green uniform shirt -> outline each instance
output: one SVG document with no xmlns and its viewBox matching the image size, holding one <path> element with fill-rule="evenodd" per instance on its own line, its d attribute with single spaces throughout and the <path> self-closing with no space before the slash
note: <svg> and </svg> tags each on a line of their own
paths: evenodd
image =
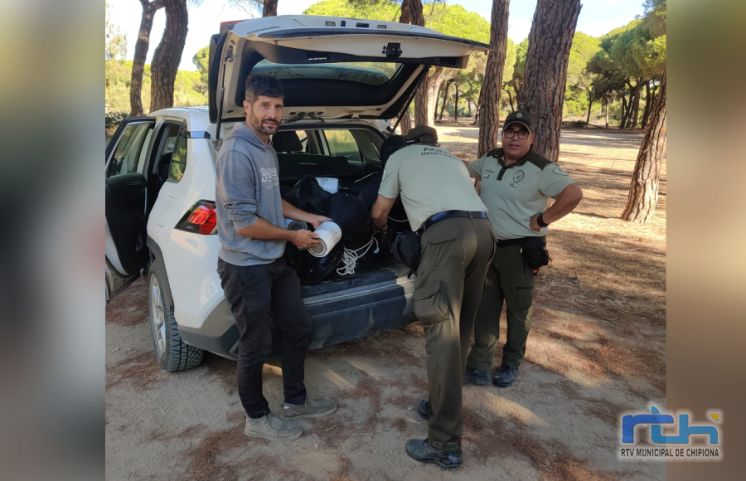
<svg viewBox="0 0 746 481">
<path fill-rule="evenodd" d="M 549 197 L 556 198 L 563 189 L 574 182 L 558 165 L 531 151 L 516 163 L 506 167 L 504 163 L 502 149 L 494 149 L 481 158 L 468 164 L 469 171 L 481 178 L 480 196 L 487 207 L 489 216 L 498 239 L 504 240 L 532 236 L 546 236 L 547 229 L 543 227 L 539 233 L 530 229 L 530 218 L 544 211 Z"/>
<path fill-rule="evenodd" d="M 471 181 L 469 173 L 462 161 L 443 149 L 434 146 L 415 144 L 403 148 L 393 153 L 386 164 L 378 195 L 391 199 L 400 196 L 412 230 L 417 230 L 428 217 L 439 212 L 449 210 L 480 211 L 484 213 L 487 209 L 480 199 Z"/>
</svg>

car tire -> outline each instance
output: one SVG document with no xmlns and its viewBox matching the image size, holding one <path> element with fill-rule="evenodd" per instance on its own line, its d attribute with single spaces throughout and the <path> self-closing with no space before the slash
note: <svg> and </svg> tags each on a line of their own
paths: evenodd
<svg viewBox="0 0 746 481">
<path fill-rule="evenodd" d="M 149 322 L 153 336 L 155 353 L 162 367 L 169 372 L 184 371 L 199 366 L 203 360 L 204 350 L 186 344 L 182 341 L 177 323 L 173 313 L 173 308 L 167 300 L 164 290 L 165 284 L 164 276 L 160 275 L 157 269 L 150 269 L 148 286 L 149 296 Z"/>
</svg>

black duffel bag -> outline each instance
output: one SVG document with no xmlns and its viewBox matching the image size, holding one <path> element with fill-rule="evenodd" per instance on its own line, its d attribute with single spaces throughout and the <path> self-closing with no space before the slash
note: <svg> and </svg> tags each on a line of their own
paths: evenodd
<svg viewBox="0 0 746 481">
<path fill-rule="evenodd" d="M 406 231 L 397 233 L 391 247 L 392 254 L 397 261 L 402 263 L 408 267 L 412 272 L 416 272 L 420 261 L 420 236 L 417 232 L 409 231 Z"/>
</svg>

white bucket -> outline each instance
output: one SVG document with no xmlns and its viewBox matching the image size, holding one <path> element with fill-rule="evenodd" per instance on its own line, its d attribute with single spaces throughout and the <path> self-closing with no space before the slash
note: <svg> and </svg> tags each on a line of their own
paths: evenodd
<svg viewBox="0 0 746 481">
<path fill-rule="evenodd" d="M 314 247 L 308 249 L 308 252 L 315 257 L 323 257 L 327 256 L 339 241 L 342 235 L 342 231 L 339 225 L 331 221 L 327 221 L 320 224 L 320 226 L 314 231 L 319 237 L 319 243 Z"/>
</svg>

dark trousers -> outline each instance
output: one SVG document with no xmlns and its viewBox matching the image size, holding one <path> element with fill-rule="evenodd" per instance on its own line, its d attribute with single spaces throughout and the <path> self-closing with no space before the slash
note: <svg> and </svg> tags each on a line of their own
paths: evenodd
<svg viewBox="0 0 746 481">
<path fill-rule="evenodd" d="M 535 282 L 535 276 L 532 270 L 526 266 L 520 245 L 509 245 L 504 247 L 497 247 L 495 254 L 488 272 L 481 303 L 475 323 L 474 342 L 467 364 L 471 368 L 487 371 L 491 369 L 499 334 L 499 321 L 503 304 L 507 305 L 507 339 L 503 348 L 502 363 L 516 368 L 521 362 L 525 353 L 527 339 L 530 329 L 532 304 Z"/>
<path fill-rule="evenodd" d="M 433 412 L 429 425 L 428 442 L 436 448 L 451 451 L 460 450 L 463 426 L 462 409 L 462 385 L 467 356 L 470 345 L 474 319 L 479 305 L 486 273 L 495 245 L 490 223 L 487 219 L 450 218 L 437 223 L 425 231 L 421 239 L 421 259 L 417 274 L 414 296 L 414 310 L 419 321 L 425 326 L 429 399 Z"/>
<path fill-rule="evenodd" d="M 281 259 L 270 264 L 250 266 L 237 266 L 219 260 L 218 269 L 226 299 L 231 307 L 239 332 L 237 367 L 238 392 L 247 415 L 252 418 L 263 417 L 269 410 L 269 405 L 262 392 L 262 370 L 273 349 L 270 317 L 281 334 L 281 357 L 283 376 L 284 399 L 286 403 L 301 404 L 306 401 L 306 390 L 304 384 L 304 359 L 310 341 L 311 321 L 302 301 L 300 281 L 294 271 Z"/>
</svg>

